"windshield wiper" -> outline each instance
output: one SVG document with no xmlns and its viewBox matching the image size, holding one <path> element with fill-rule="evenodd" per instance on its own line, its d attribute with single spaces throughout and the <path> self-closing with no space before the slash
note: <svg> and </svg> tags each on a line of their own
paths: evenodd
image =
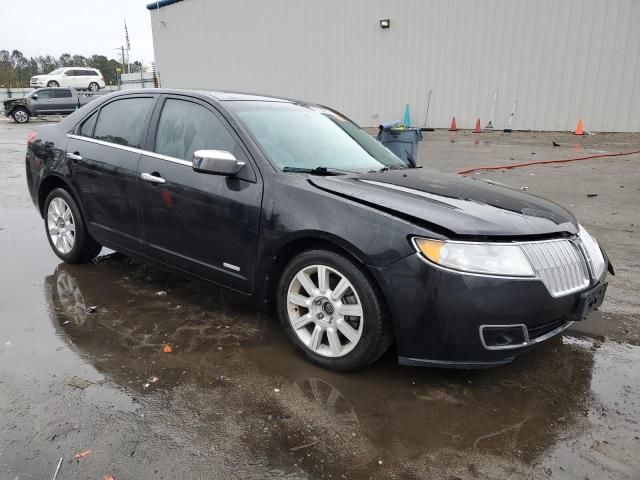
<svg viewBox="0 0 640 480">
<path fill-rule="evenodd" d="M 329 167 L 320 166 L 313 168 L 296 167 L 290 166 L 286 166 L 282 168 L 282 172 L 308 173 L 314 175 L 326 175 L 324 176 L 338 175 L 347 174 L 345 173 L 353 174 L 360 173 L 357 172 Z"/>
<path fill-rule="evenodd" d="M 394 165 L 392 166 L 385 166 L 379 169 L 371 170 L 367 173 L 372 173 L 383 172 L 391 170 L 404 170 L 409 168 L 408 166 Z"/>
</svg>

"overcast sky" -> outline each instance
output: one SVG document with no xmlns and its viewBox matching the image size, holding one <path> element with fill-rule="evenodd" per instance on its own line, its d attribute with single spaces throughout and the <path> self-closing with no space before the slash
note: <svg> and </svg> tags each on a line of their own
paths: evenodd
<svg viewBox="0 0 640 480">
<path fill-rule="evenodd" d="M 149 12 L 145 6 L 152 0 L 109 0 L 105 2 L 86 0 L 31 0 L 24 2 L 17 0 L 0 0 L 0 16 L 3 20 L 0 30 L 0 50 L 20 50 L 26 57 L 49 54 L 58 57 L 63 53 L 86 55 L 101 54 L 111 58 L 117 58 L 119 47 L 125 44 L 124 22 L 126 19 L 131 49 L 131 61 L 140 60 L 146 65 L 153 61 L 153 48 Z"/>
</svg>

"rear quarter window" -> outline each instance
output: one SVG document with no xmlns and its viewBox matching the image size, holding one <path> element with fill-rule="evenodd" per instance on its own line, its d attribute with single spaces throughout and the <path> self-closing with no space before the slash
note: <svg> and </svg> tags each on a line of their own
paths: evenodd
<svg viewBox="0 0 640 480">
<path fill-rule="evenodd" d="M 90 117 L 83 121 L 79 127 L 78 126 L 77 134 L 81 136 L 88 137 L 93 137 L 94 130 L 96 122 L 98 115 L 95 111 Z"/>
<path fill-rule="evenodd" d="M 102 107 L 99 113 L 94 132 L 93 138 L 104 141 L 132 147 L 139 148 L 141 144 L 141 138 L 147 114 L 153 102 L 153 98 L 147 97 L 145 98 L 129 98 L 116 100 Z"/>
</svg>

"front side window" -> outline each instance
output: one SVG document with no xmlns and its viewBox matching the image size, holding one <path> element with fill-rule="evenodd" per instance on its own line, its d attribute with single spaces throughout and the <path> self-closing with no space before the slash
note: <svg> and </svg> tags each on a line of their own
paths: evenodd
<svg viewBox="0 0 640 480">
<path fill-rule="evenodd" d="M 77 75 L 76 74 L 77 70 L 67 70 L 64 74 L 64 76 L 68 76 L 68 77 Z"/>
<path fill-rule="evenodd" d="M 153 102 L 153 98 L 127 98 L 114 101 L 104 106 L 100 111 L 95 128 L 94 138 L 104 141 L 132 147 L 139 148 L 141 143 L 141 138 L 147 114 Z"/>
<path fill-rule="evenodd" d="M 51 98 L 51 90 L 43 90 L 36 92 L 37 98 L 38 100 L 43 99 L 47 99 Z"/>
<path fill-rule="evenodd" d="M 243 155 L 242 151 L 234 137 L 227 129 L 220 119 L 205 107 L 193 102 L 173 99 L 168 99 L 165 103 L 161 114 L 157 130 L 155 152 L 180 159 L 191 161 L 196 150 L 209 149 L 229 151 L 238 158 Z"/>
<path fill-rule="evenodd" d="M 234 101 L 230 101 L 225 104 L 235 113 L 251 132 L 272 162 L 282 169 L 313 169 L 321 167 L 360 172 L 390 168 L 406 168 L 405 164 L 389 150 L 349 120 L 330 110 L 318 106 L 294 104 L 286 102 Z"/>
</svg>

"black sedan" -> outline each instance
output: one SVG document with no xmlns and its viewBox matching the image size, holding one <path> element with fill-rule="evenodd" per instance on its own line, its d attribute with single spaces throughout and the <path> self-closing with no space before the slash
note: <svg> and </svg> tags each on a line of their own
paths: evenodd
<svg viewBox="0 0 640 480">
<path fill-rule="evenodd" d="M 491 183 L 405 166 L 398 158 L 340 113 L 322 106 L 278 98 L 229 93 L 168 90 L 143 90 L 114 93 L 96 100 L 54 126 L 40 127 L 29 134 L 26 164 L 29 191 L 44 220 L 47 237 L 54 253 L 67 263 L 90 262 L 104 246 L 193 279 L 227 287 L 260 305 L 274 304 L 289 340 L 311 361 L 330 369 L 347 370 L 365 366 L 380 357 L 394 343 L 401 365 L 480 367 L 508 363 L 518 354 L 560 332 L 601 304 L 605 292 L 608 260 L 596 242 L 566 209 L 546 200 Z"/>
</svg>

